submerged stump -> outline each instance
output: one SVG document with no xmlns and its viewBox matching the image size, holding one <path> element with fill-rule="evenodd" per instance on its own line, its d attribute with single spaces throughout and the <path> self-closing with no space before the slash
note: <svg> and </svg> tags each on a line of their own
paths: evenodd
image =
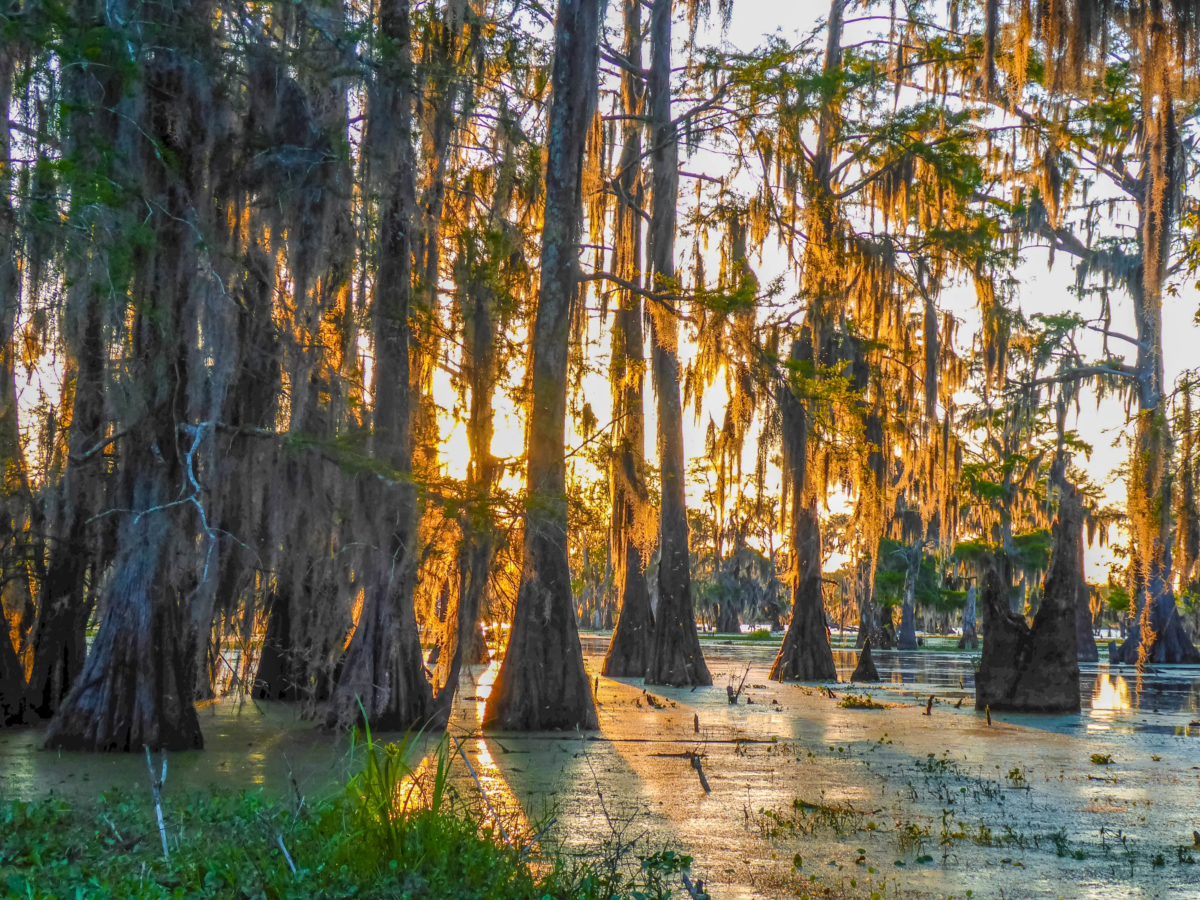
<svg viewBox="0 0 1200 900">
<path fill-rule="evenodd" d="M 1009 584 L 1007 559 L 999 555 L 986 560 L 983 567 L 984 639 L 980 669 L 976 677 L 976 708 L 1032 712 L 1079 712 L 1081 704 L 1076 629 L 1076 604 L 1082 576 L 1082 540 L 1083 510 L 1076 491 L 1059 472 L 1060 500 L 1058 515 L 1053 527 L 1054 544 L 1042 600 L 1031 627 L 1022 616 L 1010 612 L 1008 602 Z"/>
<path fill-rule="evenodd" d="M 881 679 L 875 666 L 871 652 L 871 644 L 869 638 L 864 644 L 856 667 L 851 677 L 851 682 L 864 682 L 879 683 Z"/>
</svg>

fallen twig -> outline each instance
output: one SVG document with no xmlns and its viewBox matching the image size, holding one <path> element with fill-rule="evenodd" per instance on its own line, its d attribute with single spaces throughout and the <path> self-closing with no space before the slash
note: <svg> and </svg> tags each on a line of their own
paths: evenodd
<svg viewBox="0 0 1200 900">
<path fill-rule="evenodd" d="M 293 860 L 284 843 L 282 833 L 277 830 L 276 835 L 277 843 L 293 876 L 297 875 L 297 869 Z"/>
<path fill-rule="evenodd" d="M 149 746 L 144 745 L 148 769 L 151 781 L 152 793 L 164 858 L 169 863 L 169 852 L 161 801 L 161 792 L 167 773 L 167 757 L 165 749 L 161 755 L 162 763 L 160 775 L 156 780 Z"/>
</svg>

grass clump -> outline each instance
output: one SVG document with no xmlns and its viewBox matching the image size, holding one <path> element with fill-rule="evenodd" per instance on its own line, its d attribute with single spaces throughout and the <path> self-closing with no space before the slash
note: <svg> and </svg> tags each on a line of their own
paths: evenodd
<svg viewBox="0 0 1200 900">
<path fill-rule="evenodd" d="M 847 709 L 884 709 L 888 708 L 888 704 L 882 703 L 875 700 L 868 694 L 857 695 L 853 694 L 846 694 L 839 701 L 838 706 Z"/>
<path fill-rule="evenodd" d="M 329 800 L 311 803 L 298 796 L 281 802 L 257 792 L 196 794 L 164 803 L 170 856 L 165 860 L 149 796 L 106 795 L 85 808 L 55 797 L 0 806 L 0 895 L 40 898 L 85 896 L 99 898 L 304 898 L 349 897 L 485 900 L 508 898 L 668 898 L 689 869 L 691 858 L 667 851 L 641 854 L 598 847 L 583 859 L 537 848 L 533 837 L 501 822 L 486 805 L 460 794 L 449 779 L 453 754 L 445 738 L 422 763 L 415 738 L 384 746 L 367 738 L 365 768 Z"/>
</svg>

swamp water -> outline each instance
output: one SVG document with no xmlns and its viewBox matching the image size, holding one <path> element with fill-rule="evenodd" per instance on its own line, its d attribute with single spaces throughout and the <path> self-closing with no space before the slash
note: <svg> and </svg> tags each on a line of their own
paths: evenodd
<svg viewBox="0 0 1200 900">
<path fill-rule="evenodd" d="M 642 840 L 649 850 L 668 845 L 694 857 L 692 872 L 715 898 L 774 897 L 832 889 L 832 895 L 899 897 L 1200 897 L 1200 848 L 1193 847 L 1193 831 L 1200 830 L 1200 725 L 1200 669 L 1180 667 L 1146 673 L 1140 686 L 1129 668 L 1086 665 L 1081 676 L 1085 710 L 1077 716 L 993 715 L 991 727 L 972 707 L 973 655 L 930 651 L 874 653 L 882 685 L 834 685 L 832 697 L 816 686 L 771 683 L 766 677 L 775 646 L 717 639 L 703 642 L 715 686 L 697 689 L 654 688 L 646 695 L 640 681 L 598 678 L 598 734 L 478 735 L 477 727 L 494 668 L 465 683 L 450 731 L 463 751 L 456 763 L 463 792 L 484 791 L 487 805 L 503 820 L 544 832 L 571 852 L 605 842 Z M 201 707 L 207 750 L 172 755 L 163 804 L 197 786 L 254 787 L 282 794 L 297 788 L 312 797 L 338 788 L 355 764 L 350 742 L 317 732 L 282 705 L 224 702 Z M 0 800 L 51 792 L 87 800 L 112 787 L 146 791 L 145 757 L 61 754 L 37 751 L 38 731 L 0 731 Z M 608 636 L 583 635 L 589 673 L 598 672 Z M 843 707 L 849 694 L 871 696 L 883 709 Z M 835 650 L 840 677 L 848 678 L 856 654 Z M 728 704 L 726 687 L 744 680 L 738 704 Z"/>
</svg>

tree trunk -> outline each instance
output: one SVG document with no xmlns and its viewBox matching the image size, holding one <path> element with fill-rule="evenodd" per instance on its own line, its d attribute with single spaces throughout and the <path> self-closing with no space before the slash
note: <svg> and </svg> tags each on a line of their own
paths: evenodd
<svg viewBox="0 0 1200 900">
<path fill-rule="evenodd" d="M 199 583 L 196 554 L 204 518 L 194 464 L 206 431 L 186 420 L 190 386 L 220 402 L 224 397 L 210 384 L 189 384 L 191 373 L 207 371 L 209 365 L 193 366 L 190 353 L 217 353 L 200 329 L 218 277 L 198 235 L 212 235 L 214 199 L 211 194 L 213 147 L 224 137 L 218 130 L 226 120 L 218 113 L 210 117 L 214 74 L 206 68 L 213 26 L 204 10 L 185 5 L 173 8 L 155 7 L 145 32 L 170 39 L 149 54 L 138 33 L 114 35 L 112 51 L 123 56 L 131 46 L 137 55 L 138 79 L 120 102 L 129 104 L 127 145 L 136 154 L 121 161 L 137 176 L 136 189 L 148 212 L 141 221 L 156 236 L 152 246 L 136 255 L 128 288 L 133 302 L 127 382 L 133 411 L 124 441 L 115 507 L 126 511 L 117 536 L 115 559 L 102 601 L 98 632 L 80 674 L 49 725 L 45 745 L 58 748 L 130 751 L 146 746 L 188 750 L 203 745 L 193 702 L 195 672 L 185 606 Z"/>
<path fill-rule="evenodd" d="M 1200 654 L 1183 629 L 1171 584 L 1172 446 L 1171 429 L 1164 403 L 1162 305 L 1173 217 L 1177 214 L 1179 188 L 1183 174 L 1178 163 L 1178 136 L 1168 62 L 1168 36 L 1159 11 L 1145 26 L 1145 71 L 1142 91 L 1144 142 L 1141 195 L 1138 199 L 1141 279 L 1129 279 L 1138 337 L 1135 382 L 1138 410 L 1134 445 L 1128 485 L 1128 506 L 1134 554 L 1133 560 L 1138 618 L 1113 659 L 1127 664 L 1200 662 Z"/>
<path fill-rule="evenodd" d="M 915 650 L 917 646 L 915 615 L 915 596 L 923 550 L 923 541 L 918 540 L 916 544 L 907 550 L 907 563 L 904 586 L 903 601 L 901 609 L 901 621 L 897 644 L 899 650 Z"/>
<path fill-rule="evenodd" d="M 878 540 L 874 540 L 875 549 L 870 556 L 861 556 L 856 563 L 854 571 L 855 585 L 855 593 L 858 605 L 859 627 L 856 639 L 856 647 L 861 650 L 869 640 L 879 648 L 880 626 L 880 611 L 874 602 L 873 587 L 878 546 Z"/>
<path fill-rule="evenodd" d="M 621 290 L 613 321 L 610 375 L 614 404 L 614 446 L 610 469 L 612 512 L 610 542 L 620 600 L 619 614 L 601 672 L 610 677 L 643 677 L 649 667 L 654 623 L 646 574 L 643 531 L 648 515 L 649 498 L 643 475 L 645 435 L 643 399 L 645 366 L 641 298 L 632 291 Z M 615 180 L 619 186 L 615 215 L 613 269 L 618 276 L 634 283 L 641 278 L 642 232 L 640 213 L 644 203 L 644 183 L 642 175 L 642 149 L 643 81 L 637 73 L 622 71 L 622 93 L 624 113 L 631 117 L 625 127 L 623 147 Z M 639 0 L 625 0 L 625 56 L 634 69 L 642 68 L 642 25 Z"/>
<path fill-rule="evenodd" d="M 44 746 L 50 749 L 132 752 L 143 748 L 176 750 L 199 749 L 204 745 L 192 697 L 194 673 L 189 670 L 193 661 L 183 637 L 183 612 L 163 576 L 174 537 L 163 526 L 166 513 L 149 511 L 168 496 L 168 484 L 146 452 L 142 461 L 148 467 L 139 477 L 133 493 L 137 509 L 143 510 L 123 526 L 114 574 L 104 596 L 99 629 L 81 673 L 49 725 Z"/>
<path fill-rule="evenodd" d="M 852 682 L 864 682 L 879 683 L 881 679 L 875 666 L 871 652 L 871 643 L 868 639 L 862 647 L 859 659 L 850 680 Z"/>
<path fill-rule="evenodd" d="M 822 599 L 820 557 L 820 529 L 815 500 L 810 502 L 794 503 L 792 512 L 793 606 L 792 618 L 784 640 L 770 671 L 770 679 L 778 681 L 836 681 L 837 677 L 828 636 Z"/>
<path fill-rule="evenodd" d="M 976 650 L 979 646 L 979 641 L 977 633 L 976 617 L 977 597 L 978 592 L 977 585 L 973 583 L 968 587 L 966 601 L 963 613 L 962 635 L 958 643 L 958 649 Z"/>
<path fill-rule="evenodd" d="M 88 520 L 99 511 L 103 493 L 105 460 L 97 450 L 105 434 L 106 419 L 104 409 L 109 351 L 103 308 L 107 299 L 102 286 L 108 281 L 106 248 L 79 246 L 68 250 L 68 288 L 63 328 L 68 357 L 66 369 L 70 382 L 71 412 L 66 463 L 49 514 L 53 534 L 37 622 L 32 639 L 34 660 L 29 686 L 30 708 L 41 717 L 53 716 L 84 664 L 86 623 L 91 611 L 86 576 L 97 554 L 88 541 Z M 72 99 L 67 122 L 67 154 L 78 168 L 117 180 L 114 158 L 103 149 L 118 144 L 122 116 L 118 110 L 125 88 L 119 64 L 70 69 L 64 73 L 64 89 Z M 87 211 L 90 226 L 97 234 L 117 228 L 112 210 L 99 203 Z M 78 5 L 81 10 L 93 7 L 86 0 Z"/>
<path fill-rule="evenodd" d="M 10 639 L 11 627 L 6 615 L 0 609 L 0 727 L 21 723 L 24 719 L 26 686 L 24 672 Z"/>
<path fill-rule="evenodd" d="M 1022 616 L 1012 613 L 1002 600 L 1009 580 L 1000 575 L 1005 564 L 1000 560 L 988 560 L 984 574 L 984 639 L 980 668 L 976 678 L 976 707 L 1032 712 L 1077 712 L 1080 708 L 1079 670 L 1075 615 L 1079 587 L 1082 579 L 1083 551 L 1082 541 L 1083 509 L 1075 488 L 1066 481 L 1059 462 L 1054 476 L 1060 488 L 1059 510 L 1054 526 L 1054 546 L 1044 585 L 1043 598 L 1031 627 Z"/>
<path fill-rule="evenodd" d="M 741 624 L 737 608 L 732 603 L 725 601 L 720 604 L 716 625 L 716 632 L 723 634 L 741 634 Z"/>
<path fill-rule="evenodd" d="M 301 698 L 301 687 L 305 681 L 299 649 L 293 643 L 294 625 L 293 607 L 294 603 L 289 592 L 275 590 L 267 612 L 268 620 L 254 683 L 253 696 L 260 699 L 287 701 L 294 701 Z"/>
<path fill-rule="evenodd" d="M 816 493 L 808 476 L 809 454 L 809 430 L 808 415 L 803 403 L 786 383 L 779 388 L 782 436 L 785 456 L 784 472 L 793 501 L 791 512 L 791 549 L 793 600 L 792 621 L 770 672 L 770 678 L 777 681 L 836 681 L 837 677 L 826 625 L 822 593 L 820 528 Z M 791 358 L 794 363 L 812 362 L 812 344 L 805 340 L 792 343 Z"/>
<path fill-rule="evenodd" d="M 328 727 L 347 728 L 365 717 L 378 730 L 404 730 L 424 723 L 433 711 L 432 690 L 425 676 L 414 605 L 417 551 L 417 498 L 412 476 L 412 394 L 409 353 L 411 333 L 409 317 L 413 285 L 413 231 L 415 220 L 415 164 L 412 128 L 414 95 L 409 0 L 382 0 L 379 31 L 392 44 L 368 113 L 368 150 L 378 161 L 379 185 L 386 191 L 380 223 L 379 256 L 372 306 L 375 328 L 375 389 L 374 454 L 390 468 L 392 480 L 380 494 L 377 481 L 369 475 L 360 480 L 359 503 L 381 507 L 380 546 L 368 555 L 362 610 L 336 680 L 326 720 Z"/>
<path fill-rule="evenodd" d="M 485 710 L 484 727 L 520 730 L 595 728 L 597 721 L 575 622 L 567 549 L 565 436 L 570 312 L 577 289 L 582 212 L 582 168 L 588 130 L 596 104 L 600 0 L 560 0 L 555 25 L 556 44 L 552 70 L 539 296 L 532 340 L 526 521 L 522 573 L 508 647 Z"/>
<path fill-rule="evenodd" d="M 653 289 L 659 295 L 652 313 L 652 356 L 657 403 L 658 445 L 661 478 L 659 595 L 650 660 L 645 678 L 649 684 L 706 685 L 713 683 L 702 654 L 697 633 L 690 576 L 689 529 L 686 514 L 685 465 L 678 354 L 678 323 L 675 317 L 675 244 L 678 189 L 678 137 L 671 115 L 671 22 L 672 0 L 653 0 L 650 15 L 651 61 L 648 83 L 652 142 L 651 147 L 652 199 L 649 244 Z"/>
<path fill-rule="evenodd" d="M 11 169 L 9 116 L 7 105 L 0 145 L 0 234 L 7 234 L 11 246 L 0 257 L 0 555 L 0 669 L 0 727 L 20 721 L 24 717 L 26 681 L 24 664 L 19 652 L 24 649 L 24 638 L 33 610 L 27 568 L 35 554 L 29 546 L 32 506 L 20 438 L 15 373 L 18 356 L 16 331 L 21 299 L 18 260 L 16 217 L 11 198 L 18 187 L 10 177 Z M 0 96 L 8 103 L 11 98 L 17 51 L 17 43 L 10 38 L 0 45 Z M 16 3 L 3 3 L 4 13 L 16 12 Z"/>
</svg>

